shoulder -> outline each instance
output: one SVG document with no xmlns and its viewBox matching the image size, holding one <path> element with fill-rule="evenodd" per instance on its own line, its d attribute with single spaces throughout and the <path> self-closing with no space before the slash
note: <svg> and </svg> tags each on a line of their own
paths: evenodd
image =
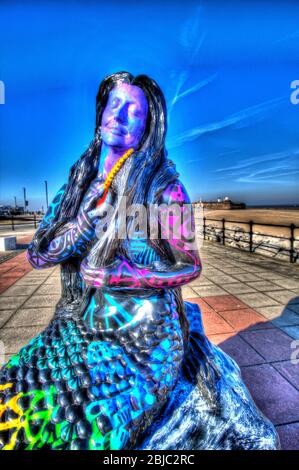
<svg viewBox="0 0 299 470">
<path fill-rule="evenodd" d="M 179 179 L 176 179 L 167 186 L 163 191 L 159 199 L 159 203 L 168 204 L 190 204 L 190 199 L 186 189 L 182 183 Z"/>
<path fill-rule="evenodd" d="M 53 205 L 58 202 L 61 202 L 62 198 L 65 193 L 67 185 L 66 183 L 64 184 L 63 184 L 56 194 L 51 204 L 52 205 Z"/>
</svg>

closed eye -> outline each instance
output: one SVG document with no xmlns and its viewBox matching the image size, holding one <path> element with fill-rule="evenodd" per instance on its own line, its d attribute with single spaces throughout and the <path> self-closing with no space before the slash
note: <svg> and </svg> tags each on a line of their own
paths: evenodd
<svg viewBox="0 0 299 470">
<path fill-rule="evenodd" d="M 110 104 L 111 108 L 116 108 L 119 104 L 120 100 L 117 98 L 113 98 Z"/>
<path fill-rule="evenodd" d="M 141 116 L 141 111 L 138 109 L 133 107 L 132 106 L 130 110 L 134 116 L 139 117 Z"/>
</svg>

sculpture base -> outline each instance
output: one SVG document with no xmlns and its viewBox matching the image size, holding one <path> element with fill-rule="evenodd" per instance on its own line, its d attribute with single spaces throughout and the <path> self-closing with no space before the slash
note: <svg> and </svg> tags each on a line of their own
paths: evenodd
<svg viewBox="0 0 299 470">
<path fill-rule="evenodd" d="M 178 382 L 170 398 L 159 417 L 139 440 L 138 449 L 155 450 L 159 449 L 168 450 L 274 450 L 280 448 L 279 438 L 272 423 L 258 410 L 241 378 L 239 366 L 232 359 L 219 348 L 213 345 L 204 334 L 199 307 L 195 304 L 185 302 L 185 309 L 190 325 L 190 333 L 189 350 L 184 361 Z"/>
</svg>

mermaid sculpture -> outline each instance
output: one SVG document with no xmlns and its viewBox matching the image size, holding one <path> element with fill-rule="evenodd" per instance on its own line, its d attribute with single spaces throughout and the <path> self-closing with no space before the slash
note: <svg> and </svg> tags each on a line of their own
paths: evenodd
<svg viewBox="0 0 299 470">
<path fill-rule="evenodd" d="M 194 239 L 194 221 L 187 193 L 165 151 L 166 109 L 163 94 L 155 81 L 144 75 L 134 77 L 125 71 L 106 77 L 101 84 L 97 95 L 95 137 L 88 149 L 71 168 L 68 181 L 57 193 L 28 248 L 28 260 L 37 270 L 61 264 L 62 295 L 49 326 L 8 361 L 0 372 L 0 448 L 6 449 L 276 449 L 279 443 L 273 426 L 256 408 L 240 377 L 238 365 L 218 348 L 212 345 L 204 335 L 198 306 L 182 301 L 180 287 L 200 275 L 201 265 Z M 154 215 L 149 206 L 160 209 Z M 138 208 L 139 218 L 132 210 Z"/>
</svg>

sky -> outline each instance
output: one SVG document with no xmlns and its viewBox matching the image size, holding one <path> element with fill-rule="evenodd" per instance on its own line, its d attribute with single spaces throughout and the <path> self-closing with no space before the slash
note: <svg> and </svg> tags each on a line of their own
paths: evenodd
<svg viewBox="0 0 299 470">
<path fill-rule="evenodd" d="M 291 102 L 291 83 L 299 78 L 299 1 L 263 1 L 248 0 L 221 1 L 206 0 L 162 1 L 149 0 L 105 1 L 0 1 L 0 79 L 5 87 L 5 104 L 0 104 L 0 204 L 14 204 L 14 195 L 19 205 L 23 205 L 23 187 L 26 187 L 30 210 L 45 208 L 45 179 L 48 183 L 50 201 L 67 178 L 70 167 L 86 149 L 93 137 L 95 117 L 95 98 L 99 84 L 106 75 L 123 70 L 136 74 L 144 73 L 155 79 L 161 87 L 167 100 L 169 125 L 166 144 L 169 158 L 174 161 L 192 200 L 211 200 L 225 196 L 254 205 L 299 203 L 299 106 Z"/>
</svg>

